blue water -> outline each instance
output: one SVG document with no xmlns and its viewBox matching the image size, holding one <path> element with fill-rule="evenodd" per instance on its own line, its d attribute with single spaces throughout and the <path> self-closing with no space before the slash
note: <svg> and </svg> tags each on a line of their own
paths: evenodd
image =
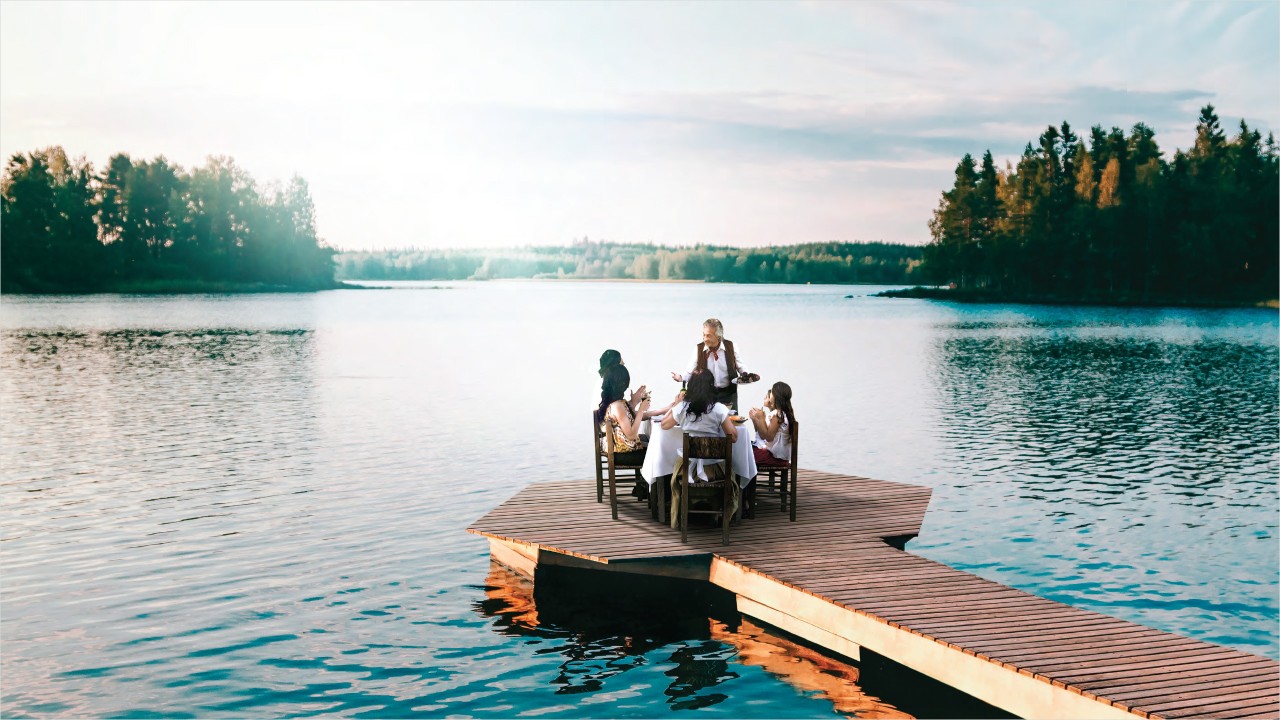
<svg viewBox="0 0 1280 720">
<path fill-rule="evenodd" d="M 663 398 L 677 390 L 668 373 L 686 363 L 705 317 L 719 316 L 752 371 L 793 385 L 807 467 L 932 486 L 935 493 L 921 533 L 908 550 L 1046 597 L 1277 658 L 1277 476 L 1280 472 L 1280 357 L 1276 311 L 1111 309 L 960 305 L 867 297 L 869 288 L 562 282 L 426 283 L 383 290 L 252 296 L 1 298 L 0 303 L 0 563 L 1 710 L 5 716 L 610 716 L 655 716 L 681 712 L 741 717 L 888 716 L 912 708 L 911 694 L 878 694 L 852 665 L 822 657 L 743 620 L 696 610 L 668 623 L 563 594 L 550 601 L 488 559 L 487 543 L 462 529 L 531 481 L 591 477 L 582 417 L 598 396 L 595 360 L 606 346 L 620 349 L 633 376 Z"/>
</svg>

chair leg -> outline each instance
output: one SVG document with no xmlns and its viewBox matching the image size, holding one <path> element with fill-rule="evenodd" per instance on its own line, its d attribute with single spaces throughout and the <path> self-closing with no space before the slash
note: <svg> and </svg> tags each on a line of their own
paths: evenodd
<svg viewBox="0 0 1280 720">
<path fill-rule="evenodd" d="M 688 520 L 689 500 L 690 491 L 687 473 L 681 476 L 681 505 L 679 522 L 681 529 L 681 543 L 687 543 Z"/>
<path fill-rule="evenodd" d="M 610 473 L 609 480 L 609 491 L 611 506 L 612 520 L 618 520 L 618 513 L 616 489 L 616 473 Z"/>
<path fill-rule="evenodd" d="M 599 473 L 597 475 L 597 502 L 600 503 L 603 501 L 603 475 Z"/>
<path fill-rule="evenodd" d="M 778 471 L 780 478 L 779 490 L 780 506 L 780 512 L 787 512 L 788 492 L 787 484 L 788 476 L 787 469 Z"/>
<path fill-rule="evenodd" d="M 657 503 L 658 523 L 664 523 L 668 522 L 666 516 L 666 504 L 665 500 L 666 490 L 669 486 L 669 480 L 665 482 L 660 481 L 661 476 L 655 480 L 651 492 L 657 495 Z"/>
<path fill-rule="evenodd" d="M 797 491 L 796 487 L 797 481 L 797 469 L 791 469 L 790 501 L 789 505 L 790 513 L 790 522 L 796 522 L 796 509 Z"/>
<path fill-rule="evenodd" d="M 722 544 L 726 545 L 729 544 L 729 531 L 731 515 L 729 510 L 732 498 L 732 489 L 728 483 L 737 481 L 731 477 L 724 485 L 722 505 Z"/>
</svg>

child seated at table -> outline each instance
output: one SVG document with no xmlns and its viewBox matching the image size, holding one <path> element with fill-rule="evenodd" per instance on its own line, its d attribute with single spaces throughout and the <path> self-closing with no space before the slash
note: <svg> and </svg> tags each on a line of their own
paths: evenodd
<svg viewBox="0 0 1280 720">
<path fill-rule="evenodd" d="M 795 418 L 792 406 L 792 391 L 789 385 L 784 382 L 776 382 L 766 394 L 763 401 L 764 409 L 752 408 L 748 414 L 752 421 L 758 437 L 757 443 L 753 450 L 757 465 L 783 465 L 791 460 L 791 428 L 794 424 Z"/>
<path fill-rule="evenodd" d="M 683 401 L 675 404 L 662 420 L 662 428 L 670 430 L 678 425 L 684 432 L 697 437 L 729 437 L 732 443 L 737 441 L 737 430 L 730 418 L 731 412 L 726 405 L 715 400 L 714 378 L 711 373 L 703 371 L 692 374 L 688 381 Z"/>
<path fill-rule="evenodd" d="M 737 441 L 738 431 L 730 418 L 732 414 L 726 405 L 715 400 L 714 378 L 710 372 L 696 370 L 688 379 L 684 400 L 676 404 L 663 418 L 661 428 L 668 430 L 679 426 L 683 432 L 696 437 L 728 437 L 732 443 Z M 695 466 L 690 468 L 690 480 L 713 481 L 723 479 L 726 469 L 723 462 L 695 460 Z M 673 528 L 677 526 L 678 514 L 675 509 L 680 501 L 679 488 L 680 467 L 685 461 L 680 457 L 670 483 L 670 521 Z M 732 501 L 728 512 L 732 514 L 736 511 L 739 500 L 737 483 L 733 483 Z"/>
</svg>

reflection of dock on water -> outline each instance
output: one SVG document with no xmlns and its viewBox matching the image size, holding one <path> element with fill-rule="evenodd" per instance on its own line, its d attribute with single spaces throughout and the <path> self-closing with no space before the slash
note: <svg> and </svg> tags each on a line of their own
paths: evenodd
<svg viewBox="0 0 1280 720">
<path fill-rule="evenodd" d="M 485 599 L 477 608 L 495 620 L 495 630 L 506 635 L 526 637 L 539 643 L 539 652 L 562 655 L 561 671 L 550 682 L 558 687 L 555 693 L 570 695 L 608 691 L 607 680 L 658 661 L 664 668 L 661 673 L 671 682 L 662 694 L 673 709 L 689 709 L 716 704 L 726 691 L 720 683 L 740 677 L 734 665 L 758 667 L 806 693 L 828 700 L 837 712 L 856 717 L 912 718 L 861 689 L 859 668 L 774 634 L 733 611 L 731 602 L 723 608 L 725 592 L 719 590 L 715 599 L 691 597 L 687 581 L 655 583 L 651 593 L 626 593 L 625 582 L 603 583 L 583 583 L 585 571 L 565 570 L 539 580 L 539 598 L 548 612 L 539 614 L 533 581 L 495 561 L 485 582 Z M 672 608 L 671 598 L 678 596 L 687 612 L 664 614 L 654 611 L 654 602 Z M 547 584 L 560 585 L 548 593 Z M 563 644 L 548 647 L 557 638 Z"/>
<path fill-rule="evenodd" d="M 1212 717 L 1276 717 L 1280 712 L 1280 666 L 1274 660 L 1187 638 L 1040 598 L 901 551 L 902 542 L 918 533 L 931 492 L 923 487 L 801 470 L 799 521 L 793 524 L 769 502 L 762 502 L 756 517 L 732 528 L 731 545 L 721 545 L 719 527 L 690 527 L 689 544 L 681 544 L 679 533 L 652 520 L 643 503 L 621 503 L 617 522 L 611 519 L 609 504 L 597 504 L 591 480 L 541 483 L 529 486 L 467 528 L 488 538 L 494 559 L 532 578 L 539 567 L 570 567 L 708 581 L 735 594 L 740 612 L 855 660 L 863 647 L 1012 713 L 1035 718 Z"/>
</svg>

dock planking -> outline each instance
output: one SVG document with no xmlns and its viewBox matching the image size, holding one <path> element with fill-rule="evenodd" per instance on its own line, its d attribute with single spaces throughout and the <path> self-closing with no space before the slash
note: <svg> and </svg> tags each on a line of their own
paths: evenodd
<svg viewBox="0 0 1280 720">
<path fill-rule="evenodd" d="M 802 469 L 798 522 L 792 523 L 764 493 L 755 518 L 733 526 L 730 545 L 721 545 L 719 527 L 691 527 L 687 545 L 677 532 L 651 519 L 645 503 L 622 502 L 617 521 L 611 519 L 608 503 L 597 504 L 592 480 L 532 484 L 472 524 L 467 530 L 489 538 L 496 557 L 529 574 L 538 563 L 563 564 L 641 574 L 670 574 L 704 579 L 737 593 L 742 611 L 835 651 L 850 655 L 863 646 L 1015 714 L 1040 717 L 1280 717 L 1280 666 L 1274 660 L 1161 631 L 1032 595 L 894 548 L 886 540 L 917 536 L 930 498 L 929 488 Z"/>
</svg>

